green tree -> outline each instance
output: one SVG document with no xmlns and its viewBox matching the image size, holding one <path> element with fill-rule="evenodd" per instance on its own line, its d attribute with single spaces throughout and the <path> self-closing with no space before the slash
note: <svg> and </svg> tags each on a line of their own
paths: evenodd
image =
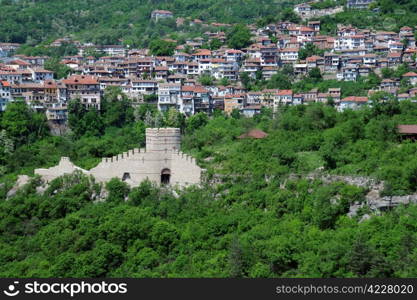
<svg viewBox="0 0 417 300">
<path fill-rule="evenodd" d="M 113 178 L 108 182 L 106 184 L 106 189 L 108 190 L 108 194 L 107 201 L 114 203 L 119 203 L 124 202 L 128 195 L 130 190 L 128 185 L 124 182 L 117 178 Z"/>
<path fill-rule="evenodd" d="M 243 277 L 244 273 L 244 269 L 243 252 L 237 236 L 234 236 L 231 243 L 230 248 L 229 255 L 229 259 L 230 277 L 235 278 Z"/>
<path fill-rule="evenodd" d="M 251 80 L 248 72 L 242 72 L 240 75 L 240 80 L 245 88 L 248 88 Z"/>
<path fill-rule="evenodd" d="M 267 88 L 272 89 L 289 89 L 292 87 L 292 83 L 290 77 L 286 75 L 282 72 L 277 72 L 279 73 L 274 74 L 268 82 L 267 84 Z"/>
<path fill-rule="evenodd" d="M 99 112 L 94 108 L 90 108 L 83 117 L 84 118 L 80 121 L 84 123 L 84 126 L 83 126 L 85 130 L 84 134 L 89 135 L 95 136 L 99 136 L 103 135 L 105 129 L 105 125 L 101 116 Z"/>
<path fill-rule="evenodd" d="M 242 24 L 239 24 L 234 26 L 228 34 L 227 37 L 227 44 L 230 48 L 235 49 L 241 49 L 250 45 L 251 43 L 251 35 L 250 31 L 246 26 Z"/>
<path fill-rule="evenodd" d="M 280 16 L 280 20 L 285 21 L 289 21 L 295 23 L 299 23 L 301 20 L 299 16 L 292 10 L 294 9 L 289 8 L 285 8 L 282 12 Z"/>
<path fill-rule="evenodd" d="M 215 38 L 211 40 L 210 39 L 209 48 L 211 50 L 215 50 L 219 49 L 222 45 L 222 43 L 219 39 Z"/>
<path fill-rule="evenodd" d="M 45 135 L 46 122 L 45 118 L 39 116 L 39 119 L 36 113 L 32 112 L 25 102 L 19 101 L 8 103 L 7 109 L 4 113 L 1 119 L 1 127 L 6 130 L 7 136 L 13 140 L 17 144 L 21 144 L 29 141 L 29 137 L 30 138 L 32 134 L 34 138 L 40 138 Z"/>
<path fill-rule="evenodd" d="M 213 77 L 209 74 L 203 74 L 201 75 L 200 75 L 199 79 L 198 79 L 201 84 L 205 86 L 210 86 L 214 84 L 214 79 L 215 81 L 214 77 Z"/>
<path fill-rule="evenodd" d="M 324 50 L 319 49 L 317 46 L 312 43 L 307 43 L 299 50 L 298 55 L 299 59 L 304 60 L 308 57 L 313 56 L 315 55 L 320 56 L 324 54 Z"/>
<path fill-rule="evenodd" d="M 46 61 L 44 66 L 46 70 L 50 70 L 50 71 L 54 72 L 54 77 L 57 79 L 61 79 L 67 77 L 71 72 L 71 68 L 63 64 L 61 64 L 59 58 L 51 58 Z"/>
<path fill-rule="evenodd" d="M 85 131 L 86 130 L 84 122 L 82 121 L 84 117 L 87 112 L 84 105 L 81 103 L 80 99 L 75 99 L 70 101 L 69 100 L 68 109 L 68 124 L 70 128 L 74 133 L 77 136 L 81 136 Z"/>
<path fill-rule="evenodd" d="M 230 83 L 231 82 L 227 79 L 229 78 L 224 77 L 220 80 L 219 84 L 223 86 L 228 86 Z"/>
<path fill-rule="evenodd" d="M 152 40 L 149 46 L 152 55 L 159 56 L 171 56 L 174 54 L 175 46 L 176 46 L 174 43 L 160 39 L 155 39 L 157 40 Z"/>
<path fill-rule="evenodd" d="M 385 79 L 393 78 L 395 73 L 393 69 L 389 68 L 382 68 L 381 71 L 382 77 Z"/>
<path fill-rule="evenodd" d="M 233 109 L 231 115 L 231 117 L 235 119 L 239 119 L 241 118 L 241 114 L 239 109 Z"/>
<path fill-rule="evenodd" d="M 205 126 L 208 122 L 208 118 L 207 114 L 203 113 L 200 112 L 188 118 L 186 122 L 186 126 L 187 132 L 191 132 L 190 133 L 201 127 Z"/>
<path fill-rule="evenodd" d="M 183 131 L 185 127 L 185 116 L 176 109 L 172 107 L 172 108 L 169 109 L 166 116 L 166 126 L 170 127 L 179 128 Z"/>
<path fill-rule="evenodd" d="M 110 126 L 121 127 L 134 121 L 134 110 L 128 97 L 122 92 L 120 88 L 116 87 L 108 87 L 105 91 L 104 96 L 102 100 L 101 106 L 103 121 L 106 127 Z"/>
<path fill-rule="evenodd" d="M 321 70 L 320 69 L 316 67 L 316 68 L 311 69 L 308 74 L 308 77 L 313 80 L 314 83 L 316 83 L 320 82 L 323 78 L 321 74 Z"/>
</svg>

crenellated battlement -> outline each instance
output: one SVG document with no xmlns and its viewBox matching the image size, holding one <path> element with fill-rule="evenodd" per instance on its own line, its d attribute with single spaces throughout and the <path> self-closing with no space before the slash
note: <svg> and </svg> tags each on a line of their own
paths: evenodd
<svg viewBox="0 0 417 300">
<path fill-rule="evenodd" d="M 193 157 L 181 151 L 177 151 L 172 154 L 174 158 L 179 159 L 177 158 L 181 159 L 185 159 L 185 160 L 190 162 L 191 163 L 195 164 L 196 163 L 196 159 Z"/>
<path fill-rule="evenodd" d="M 102 160 L 100 164 L 109 164 L 120 161 L 127 160 L 134 160 L 141 159 L 144 155 L 147 152 L 145 148 L 138 149 L 140 148 L 135 148 L 133 149 L 132 149 L 112 157 L 108 157 L 102 158 Z"/>
<path fill-rule="evenodd" d="M 99 165 L 103 165 L 110 164 L 122 161 L 143 161 L 148 160 L 152 161 L 161 159 L 165 160 L 176 159 L 183 159 L 192 163 L 196 163 L 196 159 L 193 157 L 179 150 L 175 151 L 164 151 L 157 153 L 147 152 L 145 148 L 140 149 L 136 148 L 112 157 L 103 158 Z M 153 155 L 145 155 L 147 154 L 155 154 Z"/>
</svg>

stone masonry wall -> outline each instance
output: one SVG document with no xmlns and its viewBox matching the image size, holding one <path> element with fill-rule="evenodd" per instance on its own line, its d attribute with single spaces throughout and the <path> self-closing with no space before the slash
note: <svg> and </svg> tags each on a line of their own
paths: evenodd
<svg viewBox="0 0 417 300">
<path fill-rule="evenodd" d="M 54 167 L 52 167 L 48 169 L 37 169 L 35 170 L 35 174 L 40 175 L 44 180 L 48 182 L 58 177 L 62 176 L 66 174 L 71 174 L 77 170 L 81 170 L 84 174 L 88 174 L 89 172 L 80 168 L 76 166 L 70 161 L 68 157 L 61 157 L 61 159 L 58 165 Z"/>
<path fill-rule="evenodd" d="M 161 152 L 170 151 L 177 151 L 180 149 L 181 141 L 181 134 L 179 128 L 146 128 L 146 151 L 148 152 L 163 151 Z"/>
<path fill-rule="evenodd" d="M 171 182 L 174 184 L 183 185 L 196 184 L 201 182 L 202 170 L 196 163 L 195 159 L 188 155 L 181 152 L 177 152 L 172 154 L 171 166 L 172 174 Z"/>
</svg>

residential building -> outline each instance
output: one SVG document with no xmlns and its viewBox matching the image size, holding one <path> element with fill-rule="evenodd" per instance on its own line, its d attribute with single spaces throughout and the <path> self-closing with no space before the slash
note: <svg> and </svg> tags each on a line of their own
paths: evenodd
<svg viewBox="0 0 417 300">
<path fill-rule="evenodd" d="M 181 84 L 175 84 L 161 83 L 160 85 L 159 83 L 158 94 L 158 109 L 161 111 L 166 111 L 170 109 L 168 108 L 175 107 L 173 108 L 179 109 L 181 92 Z"/>
<path fill-rule="evenodd" d="M 0 81 L 0 112 L 1 112 L 5 111 L 7 104 L 12 100 L 11 93 L 11 86 L 9 82 L 5 81 Z"/>
<path fill-rule="evenodd" d="M 101 98 L 100 85 L 96 77 L 91 76 L 79 75 L 73 75 L 61 81 L 66 85 L 67 91 L 67 95 L 69 98 L 69 100 L 79 99 L 84 106 L 88 109 L 93 108 L 100 110 Z"/>
<path fill-rule="evenodd" d="M 375 1 L 373 0 L 347 0 L 346 6 L 350 9 L 365 9 L 369 8 L 369 5 Z"/>
<path fill-rule="evenodd" d="M 151 14 L 151 18 L 157 21 L 161 19 L 173 18 L 173 13 L 171 11 L 163 10 L 153 10 Z"/>
</svg>

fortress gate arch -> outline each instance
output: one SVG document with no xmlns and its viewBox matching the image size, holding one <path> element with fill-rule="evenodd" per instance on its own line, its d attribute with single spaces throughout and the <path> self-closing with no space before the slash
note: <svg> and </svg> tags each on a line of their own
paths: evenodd
<svg viewBox="0 0 417 300">
<path fill-rule="evenodd" d="M 162 185 L 166 185 L 170 184 L 171 174 L 171 170 L 166 168 L 161 171 L 161 183 Z"/>
</svg>

